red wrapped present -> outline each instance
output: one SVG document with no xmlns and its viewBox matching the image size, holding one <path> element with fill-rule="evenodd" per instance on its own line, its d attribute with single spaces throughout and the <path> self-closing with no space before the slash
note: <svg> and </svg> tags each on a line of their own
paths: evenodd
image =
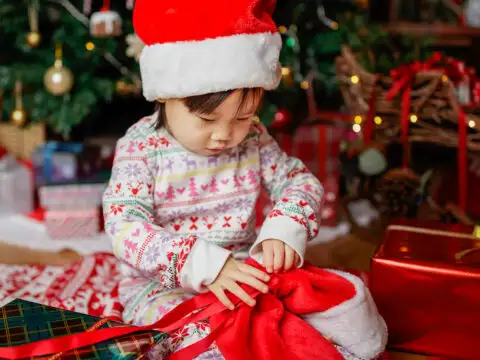
<svg viewBox="0 0 480 360">
<path fill-rule="evenodd" d="M 371 275 L 371 290 L 380 312 L 385 319 L 389 330 L 389 345 L 395 349 L 437 356 L 442 356 L 460 359 L 478 359 L 478 345 L 480 336 L 480 263 L 474 255 L 480 251 L 480 239 L 472 235 L 475 227 L 457 224 L 447 225 L 434 222 L 425 222 L 401 220 L 388 227 L 384 241 L 373 259 Z"/>
<path fill-rule="evenodd" d="M 76 210 L 63 210 L 59 211 L 47 210 L 45 214 L 45 223 L 49 236 L 54 239 L 86 238 L 91 237 L 99 233 L 100 225 L 100 217 L 98 208 L 92 208 L 94 209 Z"/>
</svg>

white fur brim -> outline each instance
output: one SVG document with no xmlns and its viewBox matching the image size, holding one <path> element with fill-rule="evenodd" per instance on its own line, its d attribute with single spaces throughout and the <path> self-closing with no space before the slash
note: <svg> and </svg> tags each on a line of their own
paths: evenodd
<svg viewBox="0 0 480 360">
<path fill-rule="evenodd" d="M 157 99 L 180 98 L 236 89 L 258 87 L 270 90 L 277 87 L 281 78 L 281 67 L 278 61 L 282 43 L 279 33 L 261 33 L 259 34 L 245 34 L 198 41 L 189 41 L 159 44 L 145 46 L 140 57 L 140 65 L 143 87 L 143 94 L 148 101 L 153 101 Z"/>
<path fill-rule="evenodd" d="M 363 359 L 372 359 L 376 357 L 384 351 L 387 343 L 388 334 L 386 324 L 380 315 L 369 291 L 361 279 L 351 274 L 336 270 L 328 269 L 324 269 L 344 278 L 355 286 L 356 296 L 324 312 L 315 313 L 304 316 L 304 320 L 326 337 L 335 343 L 345 348 L 354 355 Z"/>
</svg>

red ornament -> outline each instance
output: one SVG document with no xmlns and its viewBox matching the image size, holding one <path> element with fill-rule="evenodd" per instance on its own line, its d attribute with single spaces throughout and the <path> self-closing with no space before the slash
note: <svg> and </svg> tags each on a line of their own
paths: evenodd
<svg viewBox="0 0 480 360">
<path fill-rule="evenodd" d="M 285 109 L 281 109 L 279 110 L 278 110 L 274 117 L 274 121 L 272 122 L 271 127 L 275 129 L 283 128 L 290 124 L 291 120 L 291 115 L 289 111 Z"/>
</svg>

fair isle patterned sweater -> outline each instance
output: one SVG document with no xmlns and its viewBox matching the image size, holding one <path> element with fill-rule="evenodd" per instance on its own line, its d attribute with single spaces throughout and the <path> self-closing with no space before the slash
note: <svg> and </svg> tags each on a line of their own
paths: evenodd
<svg viewBox="0 0 480 360">
<path fill-rule="evenodd" d="M 307 242 L 318 233 L 323 190 L 322 185 L 298 159 L 287 157 L 262 125 L 253 125 L 249 134 L 239 146 L 217 156 L 206 157 L 194 154 L 183 148 L 165 129 L 153 130 L 156 114 L 142 119 L 128 130 L 125 136 L 118 141 L 111 180 L 104 196 L 105 231 L 112 237 L 114 254 L 122 261 L 123 280 L 120 285 L 120 294 L 124 307 L 134 308 L 141 292 L 145 296 L 180 288 L 193 292 L 203 292 L 215 279 L 230 255 L 240 258 L 252 256 L 261 262 L 261 241 L 270 238 L 282 240 L 296 251 L 301 259 L 298 267 L 302 265 Z M 275 205 L 258 233 L 255 228 L 255 204 L 262 187 L 271 195 Z"/>
</svg>

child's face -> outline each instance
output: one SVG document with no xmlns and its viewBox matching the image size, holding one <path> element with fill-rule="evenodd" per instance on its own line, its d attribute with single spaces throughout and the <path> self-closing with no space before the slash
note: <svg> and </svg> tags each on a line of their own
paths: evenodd
<svg viewBox="0 0 480 360">
<path fill-rule="evenodd" d="M 242 94 L 241 90 L 235 91 L 220 104 L 213 113 L 209 114 L 194 113 L 190 111 L 182 101 L 178 99 L 170 99 L 166 101 L 166 108 L 167 128 L 171 133 L 186 149 L 197 154 L 209 156 L 218 154 L 230 148 L 237 146 L 245 138 L 248 133 L 260 100 L 259 97 L 250 94 L 240 109 Z"/>
</svg>

